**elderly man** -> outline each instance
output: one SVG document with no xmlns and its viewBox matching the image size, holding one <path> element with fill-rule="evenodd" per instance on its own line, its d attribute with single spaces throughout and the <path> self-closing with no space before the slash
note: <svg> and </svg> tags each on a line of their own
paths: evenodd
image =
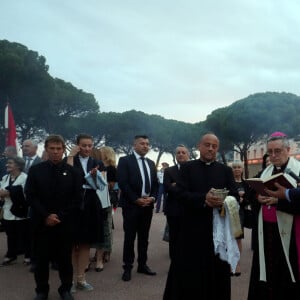
<svg viewBox="0 0 300 300">
<path fill-rule="evenodd" d="M 219 140 L 217 136 L 211 133 L 207 133 L 201 139 L 198 148 L 200 152 L 200 159 L 188 161 L 180 166 L 180 179 L 176 185 L 178 185 L 178 199 L 181 203 L 183 208 L 183 215 L 176 250 L 172 259 L 169 271 L 163 299 L 168 300 L 200 299 L 205 300 L 230 300 L 231 294 L 230 266 L 228 262 L 220 259 L 219 254 L 215 254 L 213 235 L 213 217 L 223 205 L 223 200 L 214 194 L 213 189 L 221 189 L 226 188 L 232 196 L 238 197 L 236 186 L 234 181 L 232 169 L 225 165 L 216 161 L 216 157 L 219 147 Z"/>
<path fill-rule="evenodd" d="M 32 166 L 42 162 L 42 159 L 37 155 L 38 145 L 37 141 L 29 139 L 27 139 L 23 141 L 22 146 L 23 157 L 25 161 L 25 165 L 24 172 L 27 173 L 31 167 Z M 30 271 L 34 273 L 35 267 L 35 260 L 34 255 L 32 249 L 31 258 L 29 261 L 26 261 L 26 264 L 31 264 Z M 30 207 L 29 214 L 31 217 L 32 212 Z"/>
<path fill-rule="evenodd" d="M 37 142 L 33 140 L 27 139 L 28 140 L 24 140 L 22 145 L 23 157 L 25 161 L 25 167 L 24 172 L 28 173 L 30 167 L 38 163 L 42 162 L 42 160 L 37 154 L 38 147 L 38 143 Z"/>
<path fill-rule="evenodd" d="M 277 192 L 268 191 L 270 196 L 257 195 L 258 225 L 258 242 L 254 248 L 251 275 L 248 296 L 248 300 L 265 299 L 300 299 L 299 280 L 299 272 L 300 268 L 297 261 L 300 257 L 300 244 L 297 248 L 297 235 L 299 236 L 299 228 L 296 221 L 300 216 L 300 206 L 294 201 L 285 200 L 279 189 Z M 264 179 L 276 173 L 284 172 L 288 168 L 298 175 L 300 172 L 300 162 L 289 156 L 290 148 L 287 136 L 283 133 L 279 132 L 275 132 L 269 138 L 267 142 L 267 152 L 269 156 L 271 164 L 263 171 L 260 177 Z M 288 180 L 296 187 L 297 182 L 290 176 L 285 174 Z M 253 206 L 255 209 L 255 202 Z"/>
<path fill-rule="evenodd" d="M 169 255 L 172 260 L 176 249 L 176 245 L 180 228 L 180 222 L 182 215 L 182 208 L 180 203 L 177 199 L 177 195 L 178 191 L 177 184 L 179 177 L 180 166 L 185 162 L 189 160 L 190 154 L 188 149 L 184 145 L 180 145 L 176 147 L 175 156 L 177 163 L 176 165 L 165 169 L 164 174 L 163 182 L 165 191 L 167 195 L 165 200 L 164 207 L 164 212 L 166 216 L 169 230 Z"/>
</svg>

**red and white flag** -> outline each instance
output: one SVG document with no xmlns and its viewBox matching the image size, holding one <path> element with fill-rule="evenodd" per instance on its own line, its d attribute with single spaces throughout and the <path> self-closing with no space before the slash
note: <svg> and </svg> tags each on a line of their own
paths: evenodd
<svg viewBox="0 0 300 300">
<path fill-rule="evenodd" d="M 16 147 L 16 141 L 17 137 L 15 123 L 13 115 L 11 108 L 9 104 L 6 105 L 5 111 L 4 126 L 6 130 L 6 146 L 12 146 Z"/>
</svg>

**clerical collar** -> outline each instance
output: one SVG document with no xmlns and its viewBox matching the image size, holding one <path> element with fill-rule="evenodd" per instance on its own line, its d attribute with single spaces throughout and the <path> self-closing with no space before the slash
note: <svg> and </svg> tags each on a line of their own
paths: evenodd
<svg viewBox="0 0 300 300">
<path fill-rule="evenodd" d="M 204 160 L 199 159 L 201 163 L 208 166 L 214 163 L 215 161 L 208 162 L 202 161 Z"/>
<path fill-rule="evenodd" d="M 284 172 L 285 169 L 288 163 L 289 159 L 288 159 L 286 163 L 281 166 L 277 167 L 278 166 L 274 166 L 273 173 L 277 174 L 276 173 Z"/>
</svg>

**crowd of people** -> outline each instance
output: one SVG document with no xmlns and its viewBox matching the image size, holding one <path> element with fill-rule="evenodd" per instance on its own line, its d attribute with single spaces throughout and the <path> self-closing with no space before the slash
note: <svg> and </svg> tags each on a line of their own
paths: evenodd
<svg viewBox="0 0 300 300">
<path fill-rule="evenodd" d="M 15 148 L 10 146 L 4 150 L 5 157 L 0 162 L 1 177 L 0 190 L 2 221 L 7 239 L 7 251 L 1 265 L 9 266 L 22 254 L 24 258 L 23 264 L 31 266 L 36 286 L 34 300 L 44 300 L 48 298 L 49 288 L 49 263 L 58 270 L 61 283 L 57 291 L 63 300 L 73 299 L 77 290 L 90 291 L 95 288 L 85 279 L 88 270 L 103 271 L 105 262 L 109 262 L 113 249 L 114 211 L 118 205 L 122 210 L 124 238 L 123 243 L 123 272 L 121 277 L 124 282 L 131 281 L 133 268 L 136 260 L 138 273 L 154 277 L 156 273 L 148 264 L 149 234 L 154 210 L 158 214 L 162 206 L 169 232 L 169 249 L 170 265 L 162 298 L 166 300 L 201 299 L 206 300 L 231 299 L 231 276 L 243 275 L 240 264 L 244 234 L 245 208 L 250 206 L 253 213 L 252 240 L 253 259 L 247 299 L 282 300 L 300 297 L 300 190 L 297 186 L 300 170 L 300 162 L 291 157 L 288 138 L 283 132 L 274 132 L 267 140 L 264 163 L 268 162 L 256 176 L 264 179 L 290 168 L 295 176 L 285 175 L 295 188 L 291 189 L 278 185 L 276 191 L 266 189 L 266 194 L 261 195 L 249 187 L 243 175 L 243 163 L 237 160 L 229 166 L 216 160 L 220 142 L 215 133 L 207 133 L 201 137 L 198 146 L 200 159 L 191 160 L 188 148 L 181 144 L 177 146 L 174 153 L 176 165 L 170 166 L 165 162 L 159 171 L 154 162 L 147 157 L 150 147 L 149 136 L 139 134 L 133 138 L 132 154 L 120 157 L 117 165 L 114 149 L 106 146 L 95 148 L 93 137 L 87 134 L 79 134 L 76 139 L 76 145 L 67 152 L 64 138 L 59 135 L 50 135 L 45 139 L 43 157 L 37 156 L 37 143 L 32 140 L 24 140 L 22 146 L 23 157 L 19 157 Z"/>
</svg>

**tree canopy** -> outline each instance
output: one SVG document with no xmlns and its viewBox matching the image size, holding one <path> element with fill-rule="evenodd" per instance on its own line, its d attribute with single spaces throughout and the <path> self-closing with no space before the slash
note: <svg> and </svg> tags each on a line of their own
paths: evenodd
<svg viewBox="0 0 300 300">
<path fill-rule="evenodd" d="M 145 134 L 149 136 L 152 147 L 158 154 L 156 163 L 158 164 L 161 156 L 165 152 L 173 154 L 177 144 L 184 144 L 193 152 L 199 139 L 205 132 L 212 131 L 218 136 L 221 142 L 220 153 L 224 162 L 226 162 L 226 155 L 234 149 L 240 153 L 241 159 L 247 163 L 247 151 L 253 144 L 274 131 L 284 131 L 291 137 L 299 136 L 300 106 L 300 97 L 290 93 L 283 93 L 270 92 L 253 94 L 235 102 L 230 106 L 218 108 L 208 115 L 205 121 L 194 124 L 173 120 L 169 120 L 157 115 L 149 115 L 141 111 L 131 110 L 123 113 L 109 112 L 100 112 L 100 107 L 93 94 L 84 91 L 61 79 L 52 77 L 49 73 L 49 67 L 46 63 L 46 58 L 18 43 L 13 43 L 6 40 L 0 40 L 0 111 L 3 112 L 7 101 L 11 105 L 14 115 L 20 142 L 25 139 L 32 138 L 43 140 L 46 135 L 52 133 L 62 134 L 69 143 L 73 143 L 77 134 L 83 132 L 90 134 L 95 137 L 95 145 L 100 146 L 104 144 L 111 146 L 119 153 L 130 153 L 132 149 L 132 139 L 137 134 Z M 5 113 L 0 113 L 0 136 L 4 137 L 3 119 Z M 4 147 L 4 141 L 2 137 L 0 147 Z"/>
</svg>

